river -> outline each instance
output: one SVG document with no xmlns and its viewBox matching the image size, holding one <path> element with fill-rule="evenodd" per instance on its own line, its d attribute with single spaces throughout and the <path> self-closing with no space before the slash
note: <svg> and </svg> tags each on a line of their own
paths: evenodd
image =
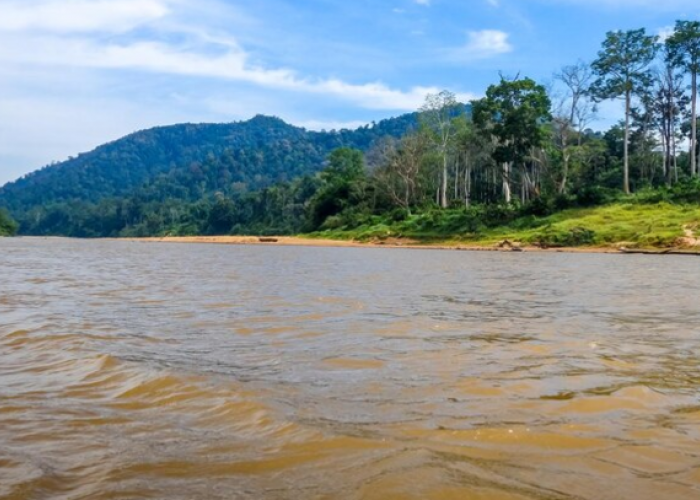
<svg viewBox="0 0 700 500">
<path fill-rule="evenodd" d="M 692 257 L 577 254 L 449 252 L 432 250 L 242 246 L 19 238 L 0 240 L 0 497 L 4 499 L 298 499 L 643 500 L 700 498 L 700 266 Z"/>
</svg>

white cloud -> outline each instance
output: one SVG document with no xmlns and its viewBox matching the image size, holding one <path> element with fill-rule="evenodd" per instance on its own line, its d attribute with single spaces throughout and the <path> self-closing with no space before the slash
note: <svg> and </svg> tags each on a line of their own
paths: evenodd
<svg viewBox="0 0 700 500">
<path fill-rule="evenodd" d="M 505 32 L 496 30 L 482 30 L 480 31 L 472 31 L 468 33 L 468 41 L 466 45 L 459 50 L 461 57 L 467 59 L 482 59 L 510 52 L 514 49 L 509 41 L 509 34 Z"/>
<path fill-rule="evenodd" d="M 74 39 L 42 36 L 23 40 L 25 51 L 18 53 L 6 44 L 0 45 L 0 62 L 7 63 L 53 66 L 57 69 L 72 67 L 131 70 L 195 77 L 224 79 L 249 83 L 267 87 L 310 93 L 329 94 L 369 109 L 408 110 L 416 109 L 423 101 L 426 94 L 438 90 L 433 87 L 417 87 L 407 90 L 393 89 L 380 82 L 357 84 L 345 82 L 339 79 L 317 79 L 299 76 L 295 71 L 288 69 L 269 69 L 249 63 L 249 55 L 230 41 L 226 47 L 205 45 L 195 48 L 169 45 L 159 42 L 136 42 L 128 44 L 100 44 L 84 38 Z"/>
<path fill-rule="evenodd" d="M 430 6 L 432 1 L 433 0 L 414 0 L 415 3 L 419 5 L 428 6 Z"/>
<path fill-rule="evenodd" d="M 69 33 L 98 31 L 117 32 L 127 31 L 145 23 L 166 17 L 170 10 L 165 0 L 55 0 L 43 1 L 29 0 L 21 1 L 0 1 L 2 12 L 0 19 L 0 31 L 17 31 L 34 30 Z"/>
<path fill-rule="evenodd" d="M 264 25 L 222 0 L 0 0 L 0 104 L 3 120 L 0 124 L 0 184 L 40 165 L 72 155 L 140 128 L 185 121 L 226 121 L 249 118 L 257 113 L 273 114 L 311 129 L 353 127 L 393 112 L 413 111 L 423 103 L 426 95 L 441 90 L 430 83 L 400 88 L 374 78 L 351 82 L 328 71 L 324 76 L 300 72 L 285 63 L 270 64 L 266 56 L 275 57 L 276 45 L 259 43 L 249 34 L 264 31 Z M 327 118 L 329 112 L 337 111 L 343 122 Z M 464 93 L 458 97 L 466 102 L 475 96 Z M 348 102 L 356 109 L 348 113 Z"/>
<path fill-rule="evenodd" d="M 0 35 L 4 30 L 4 36 L 0 41 L 0 64 L 52 66 L 57 72 L 70 68 L 89 68 L 105 70 L 133 70 L 170 75 L 221 79 L 248 83 L 269 88 L 330 95 L 368 109 L 412 110 L 420 106 L 426 94 L 438 90 L 433 87 L 416 87 L 405 90 L 392 88 L 381 82 L 349 83 L 337 78 L 323 78 L 300 75 L 290 68 L 270 68 L 258 63 L 253 63 L 248 53 L 231 36 L 214 36 L 192 27 L 184 28 L 173 23 L 168 24 L 169 29 L 177 26 L 177 33 L 167 33 L 166 39 L 132 40 L 127 37 L 106 41 L 100 36 L 90 36 L 92 30 L 118 29 L 126 30 L 167 17 L 173 0 L 45 0 L 22 3 L 14 1 L 1 3 L 6 14 L 0 19 Z"/>
</svg>

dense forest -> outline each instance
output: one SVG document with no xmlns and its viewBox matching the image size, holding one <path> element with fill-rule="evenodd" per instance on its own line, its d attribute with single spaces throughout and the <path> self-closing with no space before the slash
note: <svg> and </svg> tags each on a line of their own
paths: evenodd
<svg viewBox="0 0 700 500">
<path fill-rule="evenodd" d="M 289 125 L 277 118 L 258 116 L 248 121 L 229 124 L 184 124 L 141 131 L 61 163 L 50 165 L 0 188 L 0 206 L 6 207 L 20 223 L 22 234 L 89 236 L 113 236 L 130 227 L 138 225 L 144 230 L 146 219 L 160 213 L 169 214 L 193 202 L 210 203 L 221 197 L 239 198 L 274 184 L 316 173 L 324 167 L 327 155 L 336 148 L 346 146 L 366 151 L 377 139 L 388 135 L 397 137 L 416 127 L 417 115 L 413 113 L 348 131 L 313 132 Z"/>
<path fill-rule="evenodd" d="M 10 236 L 14 235 L 17 231 L 18 227 L 14 221 L 4 209 L 0 209 L 0 237 L 5 236 Z"/>
<path fill-rule="evenodd" d="M 700 66 L 700 22 L 678 21 L 672 34 L 663 41 L 641 29 L 608 33 L 594 62 L 579 62 L 561 69 L 547 86 L 523 76 L 503 77 L 488 88 L 483 98 L 464 106 L 448 90 L 428 97 L 419 112 L 351 131 L 309 132 L 266 117 L 229 125 L 185 125 L 155 129 L 138 133 L 58 165 L 50 166 L 0 189 L 0 201 L 19 222 L 23 234 L 58 234 L 83 237 L 209 234 L 287 234 L 323 231 L 350 234 L 387 234 L 397 225 L 413 223 L 413 236 L 454 233 L 474 233 L 525 218 L 536 226 L 537 219 L 570 208 L 601 205 L 622 200 L 635 203 L 700 203 L 700 184 L 698 180 L 697 77 Z M 624 120 L 603 132 L 592 130 L 599 102 L 618 98 L 624 105 Z M 585 229 L 572 232 L 567 243 L 585 243 L 589 236 Z"/>
</svg>

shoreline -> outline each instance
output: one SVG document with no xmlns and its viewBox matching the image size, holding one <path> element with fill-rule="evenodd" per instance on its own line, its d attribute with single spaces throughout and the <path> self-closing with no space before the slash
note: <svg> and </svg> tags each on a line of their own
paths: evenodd
<svg viewBox="0 0 700 500">
<path fill-rule="evenodd" d="M 511 243 L 506 240 L 500 244 L 492 242 L 477 244 L 467 244 L 455 241 L 429 242 L 421 242 L 417 240 L 393 238 L 363 242 L 352 240 L 313 238 L 298 236 L 271 236 L 267 237 L 247 236 L 234 236 L 124 237 L 85 238 L 54 236 L 14 236 L 7 239 L 66 239 L 96 241 L 116 241 L 138 243 L 167 243 L 259 246 L 350 248 L 371 248 L 476 252 L 529 253 L 609 254 L 626 255 L 689 255 L 700 256 L 700 245 L 669 247 L 625 247 L 622 242 L 605 246 L 557 247 L 542 248 L 537 246 L 524 245 L 518 242 Z"/>
<path fill-rule="evenodd" d="M 171 237 L 118 238 L 116 240 L 148 243 L 220 244 L 225 245 L 327 247 L 352 248 L 373 248 L 429 250 L 520 253 L 571 253 L 626 254 L 616 247 L 573 247 L 543 248 L 531 246 L 500 247 L 496 245 L 461 244 L 457 242 L 423 243 L 413 240 L 390 239 L 385 241 L 359 242 L 352 240 L 341 240 L 308 238 L 292 236 L 266 237 L 262 238 L 253 236 L 195 236 Z"/>
</svg>

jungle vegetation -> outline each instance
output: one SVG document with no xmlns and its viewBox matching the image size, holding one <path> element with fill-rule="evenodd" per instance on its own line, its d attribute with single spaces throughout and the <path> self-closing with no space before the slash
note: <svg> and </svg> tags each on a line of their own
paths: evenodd
<svg viewBox="0 0 700 500">
<path fill-rule="evenodd" d="M 502 236 L 504 228 L 526 241 L 555 245 L 599 244 L 628 239 L 650 245 L 670 245 L 685 228 L 699 224 L 700 187 L 698 161 L 697 75 L 700 68 L 700 21 L 678 21 L 672 34 L 664 41 L 642 29 L 607 33 L 595 60 L 562 67 L 547 85 L 521 75 L 503 76 L 486 90 L 484 97 L 464 105 L 449 90 L 428 96 L 418 112 L 350 131 L 310 132 L 266 116 L 228 125 L 182 125 L 142 131 L 58 165 L 49 166 L 0 189 L 0 201 L 20 223 L 20 233 L 87 237 L 216 234 L 322 234 L 335 237 L 383 238 L 389 236 L 435 239 L 486 240 Z M 624 119 L 603 132 L 593 128 L 599 103 L 615 98 L 624 104 Z M 611 235 L 617 217 L 625 222 Z M 653 213 L 665 215 L 653 224 Z"/>
</svg>

